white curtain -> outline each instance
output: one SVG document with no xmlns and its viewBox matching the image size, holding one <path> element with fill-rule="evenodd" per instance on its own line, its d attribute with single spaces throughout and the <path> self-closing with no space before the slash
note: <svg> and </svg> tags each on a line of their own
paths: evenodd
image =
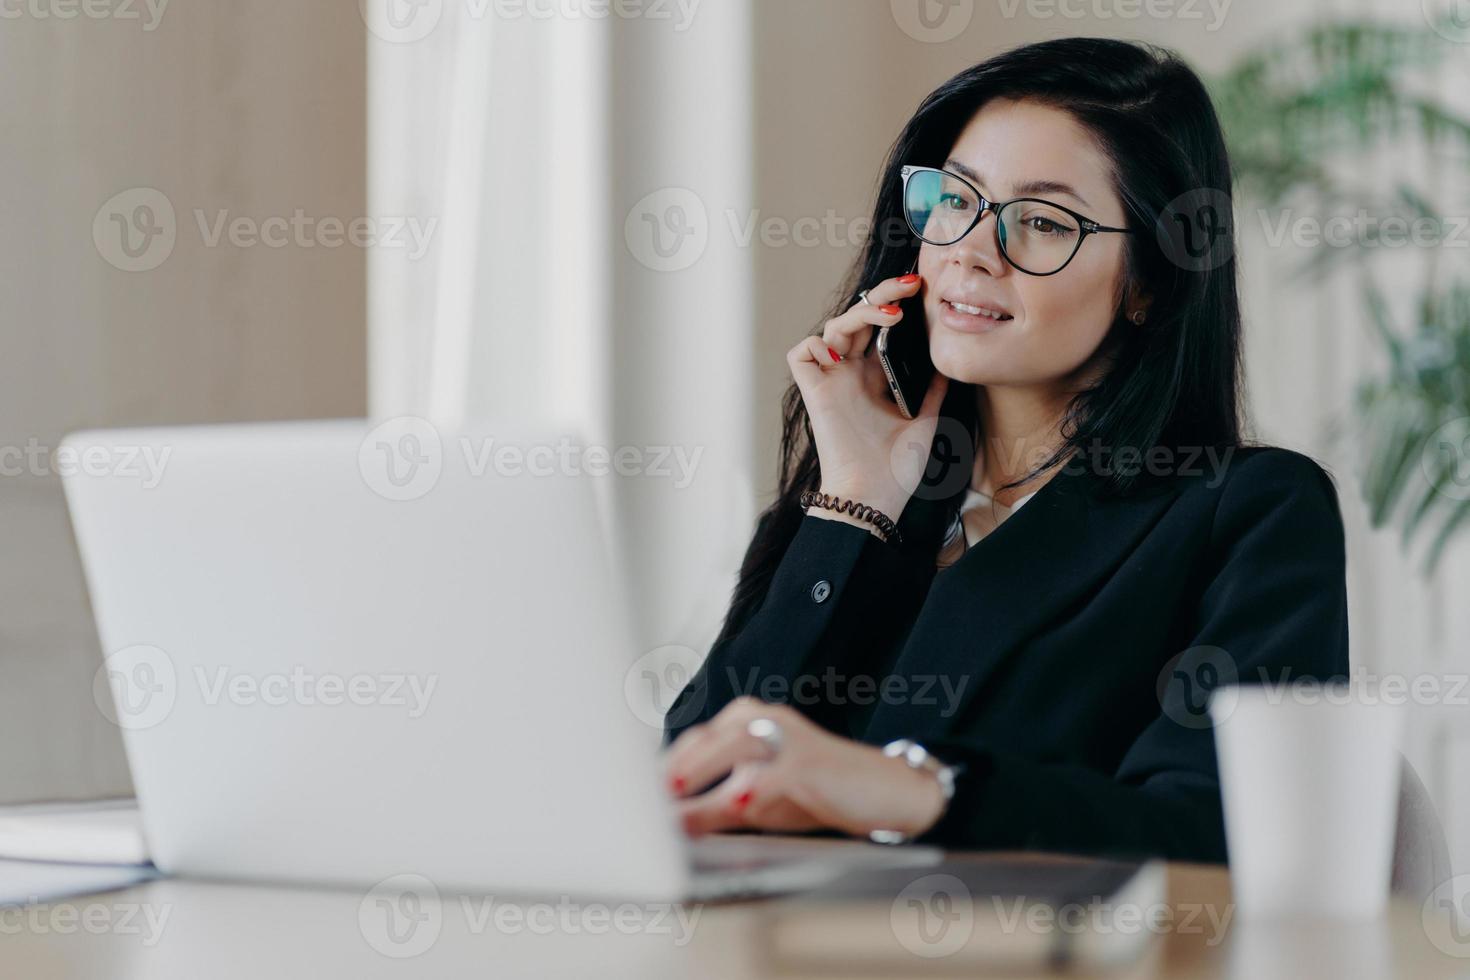
<svg viewBox="0 0 1470 980">
<path fill-rule="evenodd" d="M 678 645 L 702 655 L 719 623 L 754 514 L 749 477 L 751 400 L 750 252 L 711 232 L 719 214 L 749 209 L 751 62 L 748 0 L 696 6 L 688 19 L 496 16 L 494 5 L 448 0 L 418 7 L 434 26 L 404 31 L 402 18 L 369 35 L 369 196 L 373 212 L 438 220 L 431 247 L 422 259 L 377 250 L 370 256 L 370 405 L 375 416 L 420 415 L 446 425 L 532 419 L 579 431 L 590 444 L 635 450 L 646 468 L 664 474 L 604 480 L 609 521 L 631 595 L 640 651 Z M 703 237 L 671 263 L 640 239 L 672 222 L 698 222 Z"/>
</svg>

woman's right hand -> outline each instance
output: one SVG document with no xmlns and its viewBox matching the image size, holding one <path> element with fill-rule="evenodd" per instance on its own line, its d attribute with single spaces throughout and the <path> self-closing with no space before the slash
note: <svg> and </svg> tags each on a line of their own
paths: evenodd
<svg viewBox="0 0 1470 980">
<path fill-rule="evenodd" d="M 827 323 L 821 336 L 810 336 L 788 352 L 787 360 L 809 416 L 820 465 L 822 492 L 870 506 L 897 520 L 923 477 L 937 426 L 938 410 L 947 389 L 948 379 L 936 371 L 916 419 L 905 419 L 888 392 L 888 385 L 876 353 L 864 355 L 875 328 L 924 329 L 922 323 L 903 325 L 899 301 L 919 293 L 924 283 L 917 274 L 885 280 L 867 291 L 870 303 L 859 303 Z"/>
</svg>

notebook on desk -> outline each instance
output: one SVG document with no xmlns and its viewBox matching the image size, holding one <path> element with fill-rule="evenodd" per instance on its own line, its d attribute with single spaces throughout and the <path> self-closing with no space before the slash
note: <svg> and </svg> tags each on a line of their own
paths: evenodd
<svg viewBox="0 0 1470 980">
<path fill-rule="evenodd" d="M 31 804 L 0 807 L 0 905 L 21 905 L 114 890 L 152 879 L 158 875 L 149 860 L 136 804 L 132 799 L 111 799 L 98 801 Z"/>
<path fill-rule="evenodd" d="M 1147 949 L 1159 931 L 1157 919 L 1167 907 L 1164 864 L 1036 857 L 974 857 L 948 860 L 931 868 L 859 870 L 799 897 L 770 904 L 763 916 L 764 945 L 774 971 L 976 973 L 988 970 L 1105 969 L 1133 962 Z"/>
<path fill-rule="evenodd" d="M 130 798 L 80 802 L 28 804 L 0 808 L 0 859 L 8 859 L 102 865 L 145 865 L 150 863 L 136 801 Z"/>
</svg>

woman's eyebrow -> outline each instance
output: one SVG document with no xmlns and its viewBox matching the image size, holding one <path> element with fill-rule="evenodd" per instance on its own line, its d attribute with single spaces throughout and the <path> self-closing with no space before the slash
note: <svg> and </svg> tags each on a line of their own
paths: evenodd
<svg viewBox="0 0 1470 980">
<path fill-rule="evenodd" d="M 1048 194 L 1064 194 L 1072 197 L 1085 206 L 1091 207 L 1090 203 L 1071 186 L 1062 182 L 1050 180 L 1032 180 L 1019 183 L 1015 186 L 1015 193 L 1020 196 L 1026 196 Z M 960 161 L 950 159 L 945 162 L 945 169 L 950 169 L 978 184 L 982 183 L 982 178 L 972 169 Z"/>
</svg>

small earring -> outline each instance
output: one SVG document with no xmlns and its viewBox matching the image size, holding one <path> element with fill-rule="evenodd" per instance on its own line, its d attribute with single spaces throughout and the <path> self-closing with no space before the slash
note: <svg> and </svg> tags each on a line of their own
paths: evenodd
<svg viewBox="0 0 1470 980">
<path fill-rule="evenodd" d="M 1138 310 L 1133 313 L 1130 320 L 1136 325 L 1142 325 L 1146 319 L 1146 313 L 1142 310 Z"/>
</svg>

